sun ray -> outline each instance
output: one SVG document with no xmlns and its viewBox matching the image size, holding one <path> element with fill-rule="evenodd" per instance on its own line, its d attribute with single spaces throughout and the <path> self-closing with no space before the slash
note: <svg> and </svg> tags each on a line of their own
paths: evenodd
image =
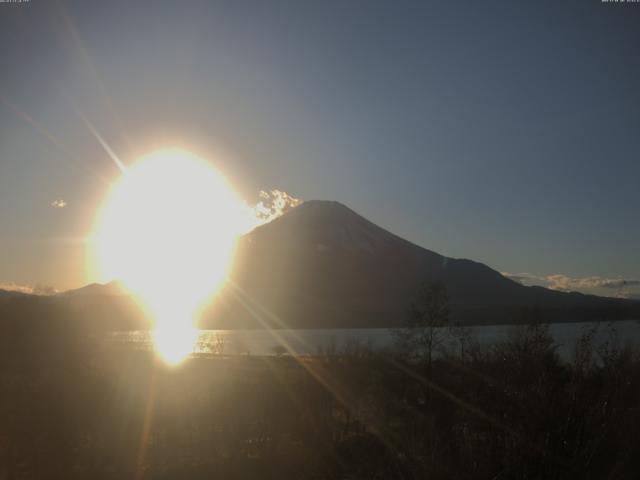
<svg viewBox="0 0 640 480">
<path fill-rule="evenodd" d="M 250 304 L 258 304 L 243 289 L 229 280 L 228 284 L 232 286 L 232 291 L 249 314 L 265 328 L 310 375 L 324 388 L 328 391 L 331 396 L 355 418 L 362 422 L 380 441 L 393 451 L 398 451 L 399 440 L 384 432 L 384 425 L 379 425 L 370 418 L 363 416 L 357 407 L 357 400 L 347 386 L 333 378 L 329 371 L 317 361 L 307 361 L 299 356 L 282 335 L 258 312 Z M 262 305 L 260 309 L 267 313 L 269 318 L 281 326 L 286 324 Z"/>
<path fill-rule="evenodd" d="M 0 103 L 2 103 L 46 138 L 54 145 L 66 154 L 65 160 L 71 168 L 81 169 L 106 185 L 109 185 L 109 181 L 106 178 L 90 168 L 81 160 L 79 156 L 75 153 L 61 140 L 51 132 L 45 128 L 26 112 L 6 97 L 0 94 Z"/>
<path fill-rule="evenodd" d="M 135 466 L 135 472 L 134 477 L 136 480 L 144 478 L 144 466 L 146 457 L 146 453 L 150 435 L 152 424 L 156 398 L 156 387 L 157 367 L 154 362 L 152 366 L 151 377 L 149 381 L 149 389 L 147 393 L 147 397 L 140 439 L 138 447 L 138 451 Z"/>
<path fill-rule="evenodd" d="M 86 66 L 93 79 L 106 110 L 117 128 L 121 137 L 124 141 L 125 145 L 131 150 L 132 143 L 123 124 L 121 117 L 117 112 L 112 98 L 105 84 L 100 75 L 97 67 L 85 45 L 77 28 L 70 12 L 65 9 L 60 3 L 58 12 L 69 35 L 80 61 Z"/>
<path fill-rule="evenodd" d="M 127 174 L 127 169 L 125 165 L 115 153 L 111 147 L 95 128 L 91 122 L 84 116 L 76 106 L 75 103 L 71 102 L 72 107 L 77 116 L 80 118 L 105 151 L 109 157 L 123 174 Z"/>
</svg>

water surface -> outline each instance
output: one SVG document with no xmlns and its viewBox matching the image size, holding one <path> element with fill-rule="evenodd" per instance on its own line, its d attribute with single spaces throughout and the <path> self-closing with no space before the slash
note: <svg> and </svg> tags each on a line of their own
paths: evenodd
<svg viewBox="0 0 640 480">
<path fill-rule="evenodd" d="M 392 346 L 394 340 L 393 329 L 371 328 L 369 329 L 311 329 L 297 330 L 293 329 L 273 330 L 201 330 L 197 344 L 194 348 L 194 353 L 208 353 L 228 355 L 240 354 L 259 355 L 277 355 L 287 353 L 299 355 L 313 355 L 321 353 L 337 353 L 356 348 L 369 348 L 377 350 Z M 559 353 L 564 357 L 572 356 L 577 340 L 588 331 L 595 329 L 594 342 L 598 345 L 609 342 L 621 347 L 640 347 L 640 321 L 630 320 L 607 323 L 599 322 L 557 323 L 549 324 L 550 332 L 557 344 Z M 516 327 L 512 325 L 492 325 L 468 327 L 471 340 L 481 346 L 487 347 L 507 339 Z M 116 332 L 112 338 L 119 342 L 131 343 L 140 348 L 151 348 L 150 331 Z M 446 344 L 453 344 L 453 338 L 446 329 L 441 329 Z"/>
</svg>

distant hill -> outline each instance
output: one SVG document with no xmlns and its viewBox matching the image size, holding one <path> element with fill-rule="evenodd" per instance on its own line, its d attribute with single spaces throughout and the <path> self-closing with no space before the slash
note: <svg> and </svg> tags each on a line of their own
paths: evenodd
<svg viewBox="0 0 640 480">
<path fill-rule="evenodd" d="M 23 297 L 27 297 L 31 295 L 29 294 L 24 292 L 12 290 L 8 290 L 0 289 L 0 303 L 5 302 L 12 298 Z"/>
<path fill-rule="evenodd" d="M 116 283 L 107 284 L 92 284 L 78 289 L 51 295 L 38 295 L 19 292 L 0 290 L 0 321 L 9 319 L 33 322 L 37 324 L 44 321 L 65 322 L 80 327 L 95 330 L 147 329 L 149 324 L 133 299 L 123 293 L 120 286 Z"/>
<path fill-rule="evenodd" d="M 128 295 L 128 294 L 125 288 L 120 282 L 113 281 L 105 284 L 97 283 L 93 283 L 80 288 L 62 292 L 57 295 L 60 297 L 77 297 L 101 295 L 115 296 L 122 295 Z"/>
</svg>

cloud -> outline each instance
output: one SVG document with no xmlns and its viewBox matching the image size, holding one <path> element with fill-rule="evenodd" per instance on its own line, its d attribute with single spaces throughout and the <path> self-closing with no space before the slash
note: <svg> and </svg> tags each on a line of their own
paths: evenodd
<svg viewBox="0 0 640 480">
<path fill-rule="evenodd" d="M 245 234 L 260 226 L 270 222 L 286 213 L 292 209 L 302 204 L 303 200 L 295 197 L 284 191 L 276 189 L 270 190 L 263 190 L 259 192 L 259 198 L 257 203 L 247 202 L 243 202 L 241 218 L 239 222 L 239 230 L 241 234 Z"/>
<path fill-rule="evenodd" d="M 39 295 L 53 295 L 59 292 L 53 287 L 47 285 L 37 284 L 34 286 L 26 285 L 22 284 L 18 284 L 14 282 L 0 282 L 0 290 L 15 292 L 26 294 Z"/>
<path fill-rule="evenodd" d="M 65 200 L 61 199 L 57 199 L 53 201 L 50 204 L 51 207 L 59 209 L 65 208 L 67 206 L 67 202 Z"/>
<path fill-rule="evenodd" d="M 546 277 L 540 277 L 526 272 L 518 273 L 501 272 L 502 275 L 516 282 L 524 285 L 542 281 L 544 281 Z"/>
<path fill-rule="evenodd" d="M 502 272 L 502 275 L 523 285 L 540 285 L 555 290 L 568 292 L 569 291 L 585 291 L 589 293 L 594 290 L 612 290 L 611 294 L 617 297 L 631 298 L 637 294 L 628 292 L 629 287 L 632 289 L 640 286 L 640 280 L 628 278 L 611 278 L 595 276 L 583 277 L 574 277 L 564 274 L 555 274 L 543 276 L 535 275 L 528 273 L 516 273 Z"/>
<path fill-rule="evenodd" d="M 286 192 L 276 189 L 265 191 L 260 191 L 259 200 L 254 209 L 257 218 L 261 224 L 267 223 L 277 218 L 303 203 L 303 200 L 292 196 Z"/>
<path fill-rule="evenodd" d="M 270 222 L 303 203 L 303 200 L 295 197 L 284 191 L 276 189 L 270 190 L 263 190 L 259 192 L 257 203 L 250 201 L 243 201 L 239 212 L 237 228 L 240 235 L 246 234 L 258 227 Z"/>
<path fill-rule="evenodd" d="M 554 274 L 546 277 L 549 283 L 549 288 L 557 290 L 569 291 L 572 290 L 595 289 L 613 289 L 617 290 L 640 285 L 640 280 L 633 279 L 613 278 L 606 278 L 595 276 L 576 278 L 561 274 Z"/>
</svg>

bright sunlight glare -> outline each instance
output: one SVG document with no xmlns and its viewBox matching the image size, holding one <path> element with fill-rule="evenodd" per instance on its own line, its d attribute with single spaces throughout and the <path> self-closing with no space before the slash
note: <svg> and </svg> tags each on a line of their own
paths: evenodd
<svg viewBox="0 0 640 480">
<path fill-rule="evenodd" d="M 102 278 L 120 279 L 153 316 L 155 348 L 168 363 L 175 364 L 192 352 L 196 340 L 195 327 L 200 308 L 221 285 L 228 271 L 236 238 L 242 233 L 247 224 L 246 206 L 236 195 L 223 176 L 205 161 L 183 151 L 169 150 L 150 154 L 128 167 L 111 189 L 99 213 L 94 239 L 95 261 Z"/>
</svg>

